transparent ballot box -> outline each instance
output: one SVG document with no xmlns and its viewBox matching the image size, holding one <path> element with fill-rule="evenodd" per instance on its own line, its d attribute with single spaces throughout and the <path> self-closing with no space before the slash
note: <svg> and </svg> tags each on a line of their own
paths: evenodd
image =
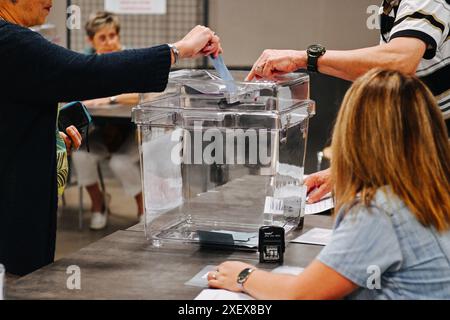
<svg viewBox="0 0 450 320">
<path fill-rule="evenodd" d="M 145 211 L 145 235 L 157 247 L 169 243 L 190 243 L 209 246 L 247 250 L 257 250 L 259 227 L 266 225 L 274 225 L 284 227 L 288 238 L 291 231 L 302 227 L 306 195 L 303 178 L 309 119 L 314 113 L 315 107 L 314 102 L 306 99 L 287 99 L 263 94 L 250 83 L 251 89 L 242 89 L 233 103 L 222 93 L 200 93 L 176 92 L 142 103 L 133 110 L 133 119 L 138 129 Z M 185 87 L 183 83 L 178 89 Z"/>
</svg>

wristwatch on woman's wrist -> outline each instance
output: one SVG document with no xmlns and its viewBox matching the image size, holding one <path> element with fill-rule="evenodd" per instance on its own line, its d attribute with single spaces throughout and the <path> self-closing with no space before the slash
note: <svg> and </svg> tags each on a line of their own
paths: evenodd
<svg viewBox="0 0 450 320">
<path fill-rule="evenodd" d="M 246 268 L 240 272 L 237 278 L 237 282 L 239 287 L 240 287 L 241 291 L 245 291 L 244 287 L 243 286 L 244 284 L 248 279 L 252 272 L 253 272 L 257 269 L 255 268 Z"/>
<path fill-rule="evenodd" d="M 115 96 L 113 96 L 109 98 L 109 103 L 112 104 L 116 104 L 117 102 L 117 97 Z"/>
<path fill-rule="evenodd" d="M 326 53 L 326 50 L 324 46 L 317 44 L 316 45 L 312 45 L 308 47 L 307 52 L 308 59 L 307 64 L 307 70 L 311 72 L 318 72 L 318 59 Z"/>
<path fill-rule="evenodd" d="M 177 64 L 177 63 L 179 59 L 179 51 L 177 47 L 173 44 L 168 44 L 169 47 L 174 57 L 174 61 L 173 65 Z"/>
</svg>

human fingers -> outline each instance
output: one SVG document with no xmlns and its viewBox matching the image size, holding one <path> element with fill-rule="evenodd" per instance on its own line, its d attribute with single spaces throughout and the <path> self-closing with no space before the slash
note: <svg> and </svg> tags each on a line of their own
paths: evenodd
<svg viewBox="0 0 450 320">
<path fill-rule="evenodd" d="M 317 188 L 315 189 L 309 194 L 308 200 L 308 203 L 314 203 L 319 201 L 327 194 L 332 191 L 331 184 L 328 183 L 328 182 L 326 182 L 322 184 Z"/>
<path fill-rule="evenodd" d="M 71 126 L 67 128 L 66 131 L 70 138 L 73 143 L 73 146 L 75 150 L 78 150 L 82 143 L 82 139 L 81 135 L 78 131 L 75 126 Z"/>
<path fill-rule="evenodd" d="M 260 71 L 261 67 L 261 62 L 266 58 L 267 52 L 266 50 L 265 50 L 256 61 L 253 66 L 250 72 L 247 76 L 245 80 L 245 81 L 249 81 L 253 80 L 257 75 L 258 77 L 258 71 Z"/>
<path fill-rule="evenodd" d="M 66 145 L 66 149 L 69 150 L 71 149 L 72 142 L 70 138 L 63 132 L 61 132 L 59 133 L 65 144 Z"/>
<path fill-rule="evenodd" d="M 318 173 L 316 173 L 309 175 L 304 181 L 305 186 L 306 184 L 307 189 L 307 193 L 311 192 L 319 183 L 319 180 L 320 178 Z"/>
<path fill-rule="evenodd" d="M 261 74 L 263 78 L 265 78 L 269 79 L 273 77 L 273 70 L 275 69 L 274 66 L 273 60 L 270 60 L 270 59 L 266 61 L 262 67 L 261 65 L 261 70 L 259 74 Z"/>
</svg>

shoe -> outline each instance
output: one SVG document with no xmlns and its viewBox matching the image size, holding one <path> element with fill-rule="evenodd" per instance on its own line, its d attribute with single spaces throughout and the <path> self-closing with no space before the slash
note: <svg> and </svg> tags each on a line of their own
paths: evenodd
<svg viewBox="0 0 450 320">
<path fill-rule="evenodd" d="M 95 230 L 99 230 L 104 229 L 107 225 L 108 217 L 109 211 L 110 213 L 109 207 L 111 199 L 111 196 L 108 194 L 106 194 L 105 199 L 105 207 L 103 212 L 93 212 L 91 218 L 90 229 Z"/>
<path fill-rule="evenodd" d="M 95 230 L 100 230 L 105 228 L 107 224 L 108 216 L 107 212 L 95 212 L 91 214 L 93 215 L 92 216 L 90 225 L 90 229 Z"/>
</svg>

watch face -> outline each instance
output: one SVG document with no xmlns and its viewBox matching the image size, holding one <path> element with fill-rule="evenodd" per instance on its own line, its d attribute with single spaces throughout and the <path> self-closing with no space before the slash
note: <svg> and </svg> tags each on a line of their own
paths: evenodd
<svg viewBox="0 0 450 320">
<path fill-rule="evenodd" d="M 321 54 L 324 50 L 325 48 L 323 46 L 319 45 L 311 45 L 308 49 L 309 52 L 313 54 Z"/>
<path fill-rule="evenodd" d="M 249 268 L 247 268 L 243 270 L 238 276 L 238 283 L 241 283 L 245 281 L 250 273 L 251 273 L 251 269 Z"/>
</svg>

